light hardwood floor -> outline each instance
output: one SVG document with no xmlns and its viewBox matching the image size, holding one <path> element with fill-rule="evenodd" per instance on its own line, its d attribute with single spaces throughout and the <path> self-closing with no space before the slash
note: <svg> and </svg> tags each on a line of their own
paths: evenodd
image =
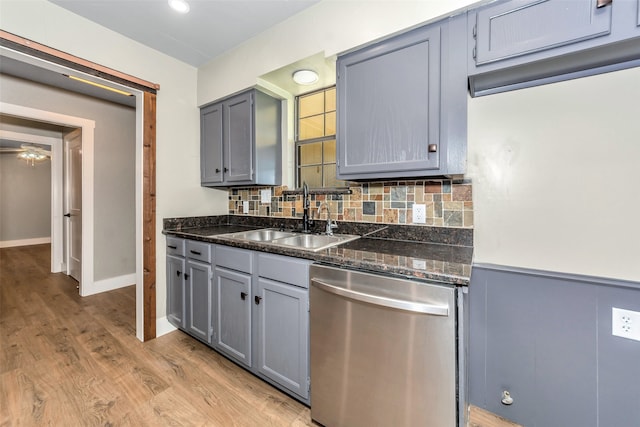
<svg viewBox="0 0 640 427">
<path fill-rule="evenodd" d="M 49 244 L 26 247 L 0 249 L 0 426 L 50 425 L 55 426 L 105 426 L 116 425 L 151 426 L 311 426 L 309 409 L 253 376 L 187 335 L 176 331 L 143 344 L 135 338 L 135 286 L 84 298 L 78 296 L 76 282 L 65 275 L 49 273 Z"/>
<path fill-rule="evenodd" d="M 135 286 L 83 298 L 79 297 L 74 280 L 63 274 L 49 274 L 50 245 L 0 249 L 0 426 L 215 426 L 312 426 L 309 408 L 284 394 L 245 371 L 196 340 L 178 330 L 143 344 L 135 338 Z M 475 427 L 512 426 L 485 414 L 470 423 Z"/>
</svg>

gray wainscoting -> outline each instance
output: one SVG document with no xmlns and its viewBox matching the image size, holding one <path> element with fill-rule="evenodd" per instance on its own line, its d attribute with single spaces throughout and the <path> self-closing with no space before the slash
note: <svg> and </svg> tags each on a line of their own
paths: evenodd
<svg viewBox="0 0 640 427">
<path fill-rule="evenodd" d="M 474 265 L 470 284 L 469 402 L 528 427 L 567 427 L 576 426 L 623 427 L 640 426 L 640 342 L 612 335 L 612 306 L 640 312 L 640 282 L 634 282 L 502 267 L 493 265 Z M 502 390 L 508 390 L 514 400 L 510 406 L 501 403 Z"/>
</svg>

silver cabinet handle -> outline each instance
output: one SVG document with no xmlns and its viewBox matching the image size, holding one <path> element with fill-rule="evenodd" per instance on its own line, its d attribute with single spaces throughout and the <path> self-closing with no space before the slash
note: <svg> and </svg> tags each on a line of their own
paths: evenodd
<svg viewBox="0 0 640 427">
<path fill-rule="evenodd" d="M 419 313 L 441 316 L 449 316 L 449 307 L 446 305 L 433 305 L 400 300 L 391 298 L 372 295 L 344 288 L 327 283 L 315 278 L 311 279 L 312 285 L 327 292 L 343 296 L 355 300 L 392 308 Z"/>
</svg>

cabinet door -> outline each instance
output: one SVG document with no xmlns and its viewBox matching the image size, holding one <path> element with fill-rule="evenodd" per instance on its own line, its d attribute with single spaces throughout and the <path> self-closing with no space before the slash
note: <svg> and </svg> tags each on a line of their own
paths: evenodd
<svg viewBox="0 0 640 427">
<path fill-rule="evenodd" d="M 309 395 L 308 384 L 309 371 L 308 338 L 309 325 L 308 298 L 308 290 L 262 278 L 258 282 L 257 293 L 260 298 L 259 303 L 255 306 L 258 319 L 257 350 L 258 371 L 262 374 L 300 396 L 306 399 Z"/>
<path fill-rule="evenodd" d="M 549 49 L 609 34 L 611 30 L 612 7 L 597 8 L 595 0 L 521 0 L 501 3 L 481 9 L 477 14 L 477 20 L 475 61 L 478 65 Z"/>
<path fill-rule="evenodd" d="M 225 182 L 229 183 L 246 182 L 251 182 L 253 179 L 253 121 L 252 92 L 248 92 L 234 97 L 224 102 L 224 152 L 225 159 L 224 164 Z"/>
<path fill-rule="evenodd" d="M 251 368 L 251 300 L 252 296 L 251 289 L 251 276 L 222 268 L 215 267 L 215 295 L 213 299 L 215 303 L 214 339 L 213 345 L 218 350 L 247 366 Z"/>
<path fill-rule="evenodd" d="M 211 265 L 195 261 L 189 259 L 187 262 L 187 270 L 185 296 L 186 307 L 185 314 L 185 325 L 186 331 L 202 341 L 210 342 L 210 335 L 209 330 L 211 322 L 210 317 L 210 287 L 212 275 Z"/>
<path fill-rule="evenodd" d="M 201 130 L 201 184 L 208 184 L 223 183 L 223 111 L 222 104 L 218 103 L 202 109 L 200 114 Z"/>
<path fill-rule="evenodd" d="M 184 287 L 185 262 L 184 258 L 170 255 L 166 256 L 167 280 L 167 318 L 170 323 L 179 328 L 184 328 Z"/>
<path fill-rule="evenodd" d="M 440 26 L 431 26 L 413 31 L 339 58 L 337 86 L 339 116 L 337 142 L 339 179 L 352 179 L 412 176 L 424 175 L 439 168 L 440 110 L 440 89 L 441 85 L 440 64 Z"/>
</svg>

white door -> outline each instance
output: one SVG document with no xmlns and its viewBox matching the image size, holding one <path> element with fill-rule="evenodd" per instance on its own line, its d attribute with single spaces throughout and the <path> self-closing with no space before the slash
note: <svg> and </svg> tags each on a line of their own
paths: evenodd
<svg viewBox="0 0 640 427">
<path fill-rule="evenodd" d="M 66 240 L 65 244 L 66 250 L 67 270 L 67 274 L 80 282 L 81 274 L 82 232 L 82 138 L 81 129 L 77 128 L 64 136 L 65 154 L 65 217 L 67 217 L 66 230 Z"/>
</svg>

